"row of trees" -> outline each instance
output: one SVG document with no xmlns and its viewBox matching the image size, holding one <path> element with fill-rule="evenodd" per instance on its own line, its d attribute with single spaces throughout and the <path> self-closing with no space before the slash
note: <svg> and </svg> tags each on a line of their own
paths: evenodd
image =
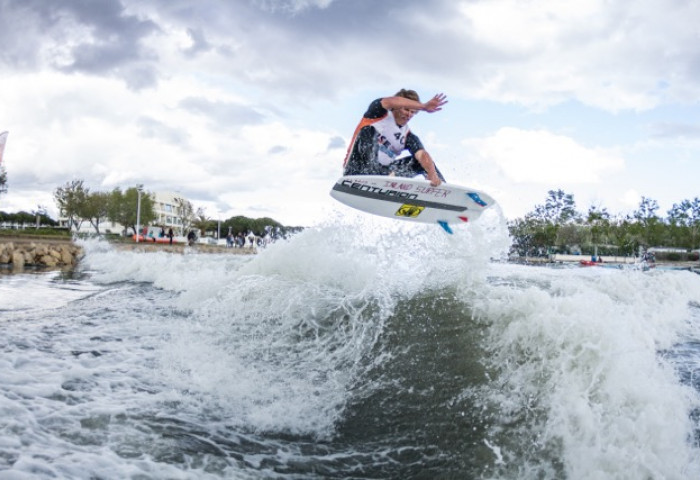
<svg viewBox="0 0 700 480">
<path fill-rule="evenodd" d="M 135 187 L 123 191 L 117 187 L 110 192 L 91 192 L 84 184 L 84 180 L 74 180 L 54 190 L 54 198 L 62 216 L 67 219 L 67 228 L 79 230 L 83 222 L 88 221 L 94 229 L 96 234 L 101 234 L 100 227 L 101 223 L 107 220 L 118 223 L 136 232 L 137 214 L 137 207 L 140 199 L 140 225 L 145 225 L 156 219 L 152 197 L 146 192 L 139 195 L 139 189 Z"/>
<path fill-rule="evenodd" d="M 593 253 L 594 249 L 603 254 L 634 255 L 642 248 L 657 246 L 674 247 L 689 250 L 700 248 L 700 199 L 684 200 L 676 204 L 662 217 L 658 215 L 659 205 L 655 200 L 643 197 L 637 209 L 630 215 L 611 215 L 606 208 L 591 206 L 584 215 L 577 211 L 573 195 L 560 190 L 550 190 L 544 204 L 538 205 L 523 217 L 510 221 L 508 227 L 513 240 L 512 250 L 522 256 L 534 256 L 557 252 L 571 252 L 574 248 L 583 253 Z"/>
<path fill-rule="evenodd" d="M 46 211 L 43 207 L 39 207 L 36 211 L 30 212 L 23 211 L 12 213 L 7 213 L 0 210 L 0 223 L 5 224 L 25 226 L 23 225 L 34 225 L 35 227 L 44 226 L 57 226 L 58 223 L 47 215 Z"/>
<path fill-rule="evenodd" d="M 89 222 L 97 235 L 101 234 L 100 225 L 106 220 L 121 224 L 135 232 L 137 221 L 141 226 L 152 224 L 157 218 L 154 208 L 154 198 L 147 192 L 142 192 L 139 196 L 139 188 L 133 187 L 123 191 L 117 188 L 109 192 L 91 192 L 84 184 L 84 180 L 74 180 L 54 190 L 54 198 L 62 216 L 66 218 L 68 229 L 79 229 L 83 222 Z M 253 219 L 238 215 L 221 222 L 208 218 L 202 208 L 195 209 L 190 201 L 176 197 L 173 215 L 181 226 L 183 234 L 191 230 L 196 230 L 202 236 L 220 231 L 223 237 L 230 232 L 234 234 L 252 232 L 260 237 L 270 232 L 284 236 L 300 229 L 299 227 L 286 227 L 268 217 Z M 137 207 L 140 195 L 140 209 Z M 141 211 L 138 220 L 137 211 Z"/>
</svg>

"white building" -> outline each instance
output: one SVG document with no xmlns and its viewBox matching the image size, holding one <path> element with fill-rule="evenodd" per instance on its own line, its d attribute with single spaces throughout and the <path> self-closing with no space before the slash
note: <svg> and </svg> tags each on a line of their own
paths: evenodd
<svg viewBox="0 0 700 480">
<path fill-rule="evenodd" d="M 157 227 L 162 227 L 167 231 L 171 227 L 176 235 L 185 235 L 182 231 L 182 213 L 178 205 L 189 202 L 183 196 L 173 192 L 155 192 L 153 195 L 153 207 L 156 218 L 151 224 Z"/>
</svg>

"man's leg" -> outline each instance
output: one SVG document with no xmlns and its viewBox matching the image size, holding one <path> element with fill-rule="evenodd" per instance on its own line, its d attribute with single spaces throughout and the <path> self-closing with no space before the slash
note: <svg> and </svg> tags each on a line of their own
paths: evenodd
<svg viewBox="0 0 700 480">
<path fill-rule="evenodd" d="M 375 139 L 375 128 L 365 127 L 358 133 L 349 158 L 347 163 L 344 168 L 343 175 L 365 175 L 376 174 L 372 168 L 377 152 L 377 143 Z"/>
</svg>

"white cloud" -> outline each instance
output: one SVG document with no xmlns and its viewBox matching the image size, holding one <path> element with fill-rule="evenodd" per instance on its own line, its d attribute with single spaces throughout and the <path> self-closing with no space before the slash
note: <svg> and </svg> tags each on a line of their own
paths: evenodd
<svg viewBox="0 0 700 480">
<path fill-rule="evenodd" d="M 639 192 L 633 189 L 631 189 L 624 192 L 623 194 L 619 199 L 621 203 L 629 208 L 634 208 L 638 207 L 642 197 Z"/>
<path fill-rule="evenodd" d="M 515 182 L 527 182 L 536 184 L 555 185 L 598 183 L 605 174 L 617 171 L 624 167 L 624 160 L 603 150 L 586 148 L 569 137 L 554 134 L 545 130 L 523 130 L 510 127 L 503 127 L 490 137 L 466 140 L 464 144 L 474 150 L 477 157 L 488 162 L 492 162 L 501 168 L 503 175 Z"/>
<path fill-rule="evenodd" d="M 595 0 L 583 2 L 496 0 L 458 3 L 459 15 L 451 20 L 452 30 L 461 29 L 463 42 L 472 49 L 488 51 L 488 57 L 480 57 L 477 67 L 467 62 L 466 68 L 476 81 L 461 84 L 480 98 L 520 103 L 541 108 L 572 99 L 612 112 L 628 109 L 646 110 L 672 99 L 690 99 L 700 97 L 700 87 L 695 80 L 699 67 L 696 54 L 697 30 L 690 18 L 700 18 L 700 2 L 668 2 L 661 0 L 646 0 L 633 4 Z"/>
<path fill-rule="evenodd" d="M 591 0 L 579 3 L 548 0 L 523 2 L 511 0 L 490 0 L 477 2 L 461 2 L 458 7 L 463 16 L 469 21 L 470 30 L 476 41 L 492 46 L 500 50 L 516 53 L 536 52 L 544 45 L 552 44 L 568 31 L 595 28 L 605 17 L 599 16 L 603 1 Z"/>
<path fill-rule="evenodd" d="M 78 75 L 69 77 L 56 73 L 44 73 L 38 76 L 21 74 L 9 78 L 0 94 L 0 101 L 16 114 L 8 117 L 11 136 L 4 164 L 7 168 L 13 202 L 3 201 L 3 209 L 30 209 L 51 200 L 52 190 L 72 179 L 83 179 L 91 190 L 108 191 L 118 187 L 124 189 L 139 183 L 151 191 L 178 191 L 195 201 L 220 196 L 219 205 L 229 205 L 227 213 L 231 215 L 262 212 L 275 218 L 275 211 L 286 209 L 289 223 L 304 224 L 306 208 L 294 204 L 312 198 L 317 203 L 322 199 L 309 188 L 299 187 L 311 178 L 330 184 L 340 168 L 337 150 L 327 150 L 337 132 L 294 127 L 275 119 L 258 116 L 253 120 L 245 109 L 240 109 L 240 118 L 233 118 L 237 113 L 235 109 L 221 109 L 225 102 L 242 102 L 237 96 L 181 79 L 165 82 L 157 92 L 137 92 L 116 81 Z M 200 102 L 197 109 L 181 107 L 184 98 L 191 98 L 192 92 L 198 92 L 201 98 L 217 98 L 216 102 Z M 36 195 L 37 184 L 48 189 L 43 196 Z M 327 194 L 325 185 L 315 185 L 316 189 Z"/>
</svg>

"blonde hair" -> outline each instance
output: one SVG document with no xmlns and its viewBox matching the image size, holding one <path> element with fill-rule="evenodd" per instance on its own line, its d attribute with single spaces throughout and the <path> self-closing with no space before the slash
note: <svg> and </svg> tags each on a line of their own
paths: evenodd
<svg viewBox="0 0 700 480">
<path fill-rule="evenodd" d="M 419 102 L 420 102 L 419 96 L 415 90 L 406 89 L 402 89 L 394 95 L 397 97 L 401 97 L 413 100 Z"/>
</svg>

